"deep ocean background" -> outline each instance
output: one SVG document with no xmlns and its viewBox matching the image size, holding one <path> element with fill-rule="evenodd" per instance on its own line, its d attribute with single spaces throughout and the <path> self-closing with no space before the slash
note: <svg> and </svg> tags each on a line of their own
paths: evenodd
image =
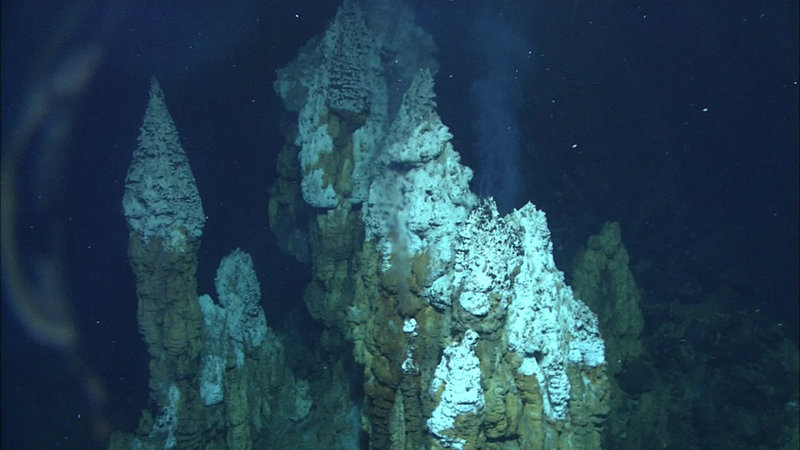
<svg viewBox="0 0 800 450">
<path fill-rule="evenodd" d="M 480 121 L 471 98 L 472 85 L 489 71 L 475 28 L 481 17 L 497 19 L 512 37 L 525 48 L 524 64 L 511 61 L 510 68 L 520 70 L 511 124 L 519 133 L 511 156 L 518 179 L 516 199 L 533 202 L 547 213 L 559 268 L 569 274 L 574 255 L 605 221 L 618 221 L 645 304 L 675 301 L 692 304 L 724 285 L 738 293 L 724 308 L 756 315 L 759 322 L 777 324 L 796 342 L 798 333 L 798 9 L 797 1 L 490 1 L 413 1 L 419 22 L 439 47 L 436 88 L 439 113 L 454 135 L 454 147 L 480 179 L 502 186 L 505 167 L 482 167 L 479 149 Z M 128 230 L 121 209 L 124 181 L 144 112 L 151 75 L 159 79 L 192 167 L 208 218 L 200 251 L 199 292 L 212 292 L 217 262 L 237 246 L 252 254 L 261 284 L 268 324 L 281 333 L 283 317 L 301 301 L 308 270 L 280 253 L 267 227 L 268 189 L 275 177 L 275 158 L 283 143 L 279 127 L 288 118 L 272 88 L 275 70 L 287 64 L 310 37 L 323 31 L 339 2 L 300 1 L 222 2 L 210 7 L 188 2 L 2 2 L 2 129 L 4 153 L 33 92 L 86 43 L 98 44 L 103 54 L 88 86 L 75 96 L 51 100 L 72 120 L 54 182 L 59 188 L 43 194 L 35 181 L 42 137 L 34 137 L 17 174 L 18 241 L 30 259 L 45 253 L 58 253 L 80 345 L 67 352 L 41 345 L 25 331 L 9 307 L 7 285 L 2 286 L 2 448 L 102 448 L 106 428 L 133 430 L 147 401 L 148 357 L 137 328 L 135 280 L 127 261 Z M 477 185 L 473 188 L 482 195 L 494 194 Z M 60 229 L 58 240 L 46 231 Z"/>
</svg>

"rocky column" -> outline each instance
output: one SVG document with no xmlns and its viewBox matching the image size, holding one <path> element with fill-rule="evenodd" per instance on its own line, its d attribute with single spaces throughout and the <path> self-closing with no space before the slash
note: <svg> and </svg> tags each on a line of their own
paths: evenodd
<svg viewBox="0 0 800 450">
<path fill-rule="evenodd" d="M 205 219 L 199 194 L 185 153 L 180 143 L 178 133 L 166 107 L 164 96 L 157 81 L 153 79 L 151 83 L 150 98 L 126 180 L 123 208 L 130 230 L 129 259 L 137 277 L 138 321 L 151 358 L 149 387 L 155 411 L 145 412 L 136 437 L 139 443 L 167 448 L 197 448 L 202 439 L 202 404 L 199 397 L 197 375 L 199 364 L 198 359 L 202 343 L 202 316 L 197 299 L 197 250 Z"/>
</svg>

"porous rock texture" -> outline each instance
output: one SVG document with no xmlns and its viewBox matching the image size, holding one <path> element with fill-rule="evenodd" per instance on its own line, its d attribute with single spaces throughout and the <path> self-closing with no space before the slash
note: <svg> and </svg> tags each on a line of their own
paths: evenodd
<svg viewBox="0 0 800 450">
<path fill-rule="evenodd" d="M 295 232 L 308 235 L 312 280 L 305 291 L 305 302 L 313 317 L 324 325 L 326 336 L 338 335 L 352 346 L 353 356 L 363 368 L 364 401 L 362 427 L 372 448 L 599 448 L 608 399 L 605 354 L 596 316 L 574 295 L 552 260 L 552 245 L 544 214 L 530 204 L 501 218 L 492 200 L 480 200 L 468 189 L 472 173 L 450 143 L 451 135 L 436 112 L 433 79 L 436 68 L 428 35 L 413 23 L 413 13 L 399 2 L 372 2 L 362 9 L 356 1 L 346 1 L 324 35 L 309 42 L 286 68 L 279 71 L 275 88 L 289 110 L 298 112 L 297 132 L 282 152 L 281 161 L 299 160 L 297 175 L 281 176 L 273 187 L 269 213 L 279 239 L 288 239 Z M 401 53 L 407 56 L 401 63 L 408 80 L 399 90 L 394 82 L 399 60 L 381 56 Z M 333 43 L 358 49 L 348 61 L 329 51 Z M 379 12 L 393 9 L 396 22 Z M 347 82 L 329 82 L 343 77 L 346 68 Z M 283 248 L 298 248 L 286 241 Z"/>
</svg>

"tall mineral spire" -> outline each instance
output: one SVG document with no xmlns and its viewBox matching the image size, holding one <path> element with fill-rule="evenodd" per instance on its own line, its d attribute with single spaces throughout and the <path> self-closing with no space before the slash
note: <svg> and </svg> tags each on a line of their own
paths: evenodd
<svg viewBox="0 0 800 450">
<path fill-rule="evenodd" d="M 137 319 L 150 356 L 150 396 L 155 410 L 143 412 L 143 423 L 152 423 L 130 442 L 121 447 L 162 448 L 197 448 L 204 439 L 202 432 L 202 404 L 199 397 L 197 369 L 203 340 L 202 328 L 203 319 L 197 299 L 197 250 L 205 219 L 198 190 L 176 128 L 167 110 L 163 93 L 154 78 L 151 82 L 149 101 L 126 180 L 123 208 L 130 229 L 129 250 L 130 263 L 137 277 Z"/>
</svg>

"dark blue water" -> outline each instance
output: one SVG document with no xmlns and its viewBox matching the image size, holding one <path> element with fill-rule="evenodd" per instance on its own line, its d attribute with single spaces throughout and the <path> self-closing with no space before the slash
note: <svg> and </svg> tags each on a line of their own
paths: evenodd
<svg viewBox="0 0 800 450">
<path fill-rule="evenodd" d="M 744 315 L 764 343 L 741 350 L 758 353 L 783 339 L 798 342 L 798 8 L 797 2 L 682 2 L 415 2 L 419 23 L 435 38 L 441 68 L 436 78 L 439 113 L 454 134 L 453 145 L 476 174 L 473 189 L 482 195 L 496 195 L 505 211 L 531 201 L 547 212 L 559 267 L 568 274 L 576 251 L 609 220 L 619 221 L 636 280 L 644 291 L 643 310 L 669 304 L 694 305 L 714 299 L 721 314 Z M 194 172 L 208 218 L 200 251 L 199 292 L 212 292 L 217 261 L 237 246 L 252 254 L 262 287 L 268 324 L 280 331 L 281 318 L 301 302 L 306 270 L 281 254 L 267 227 L 268 188 L 276 176 L 275 159 L 284 141 L 279 129 L 287 117 L 272 88 L 275 70 L 285 65 L 311 36 L 322 31 L 338 5 L 334 2 L 281 2 L 239 2 L 236 7 L 176 7 L 157 2 L 123 2 L 75 11 L 66 5 L 44 10 L 40 4 L 2 3 L 2 126 L 4 158 L 11 145 L 8 138 L 24 124 L 25 105 L 79 49 L 96 44 L 102 52 L 90 82 L 73 97 L 45 90 L 50 120 L 71 130 L 50 153 L 45 131 L 34 132 L 17 172 L 17 239 L 23 251 L 21 265 L 31 274 L 38 255 L 56 254 L 79 341 L 67 351 L 44 347 L 26 333 L 10 309 L 4 280 L 2 326 L 2 448 L 101 448 L 106 428 L 132 431 L 147 403 L 147 354 L 137 328 L 135 278 L 127 262 L 128 231 L 121 210 L 124 179 L 141 122 L 151 75 L 159 79 Z M 714 387 L 700 387 L 717 409 L 731 408 L 763 417 L 760 404 L 790 402 L 798 386 L 773 366 L 759 370 L 781 395 L 734 401 Z M 673 418 L 698 449 L 721 443 L 728 417 L 710 416 L 699 402 L 687 413 L 674 412 Z M 746 339 L 728 322 L 726 346 L 698 338 L 695 349 L 723 360 L 711 366 L 723 372 L 760 359 L 720 357 Z M 646 313 L 645 341 L 658 345 L 656 334 L 665 317 Z M 655 355 L 654 366 L 668 379 L 685 369 Z M 47 184 L 39 182 L 41 160 L 53 163 Z M 505 142 L 493 152 L 486 137 Z M 513 52 L 491 52 L 493 45 Z"/>
</svg>

